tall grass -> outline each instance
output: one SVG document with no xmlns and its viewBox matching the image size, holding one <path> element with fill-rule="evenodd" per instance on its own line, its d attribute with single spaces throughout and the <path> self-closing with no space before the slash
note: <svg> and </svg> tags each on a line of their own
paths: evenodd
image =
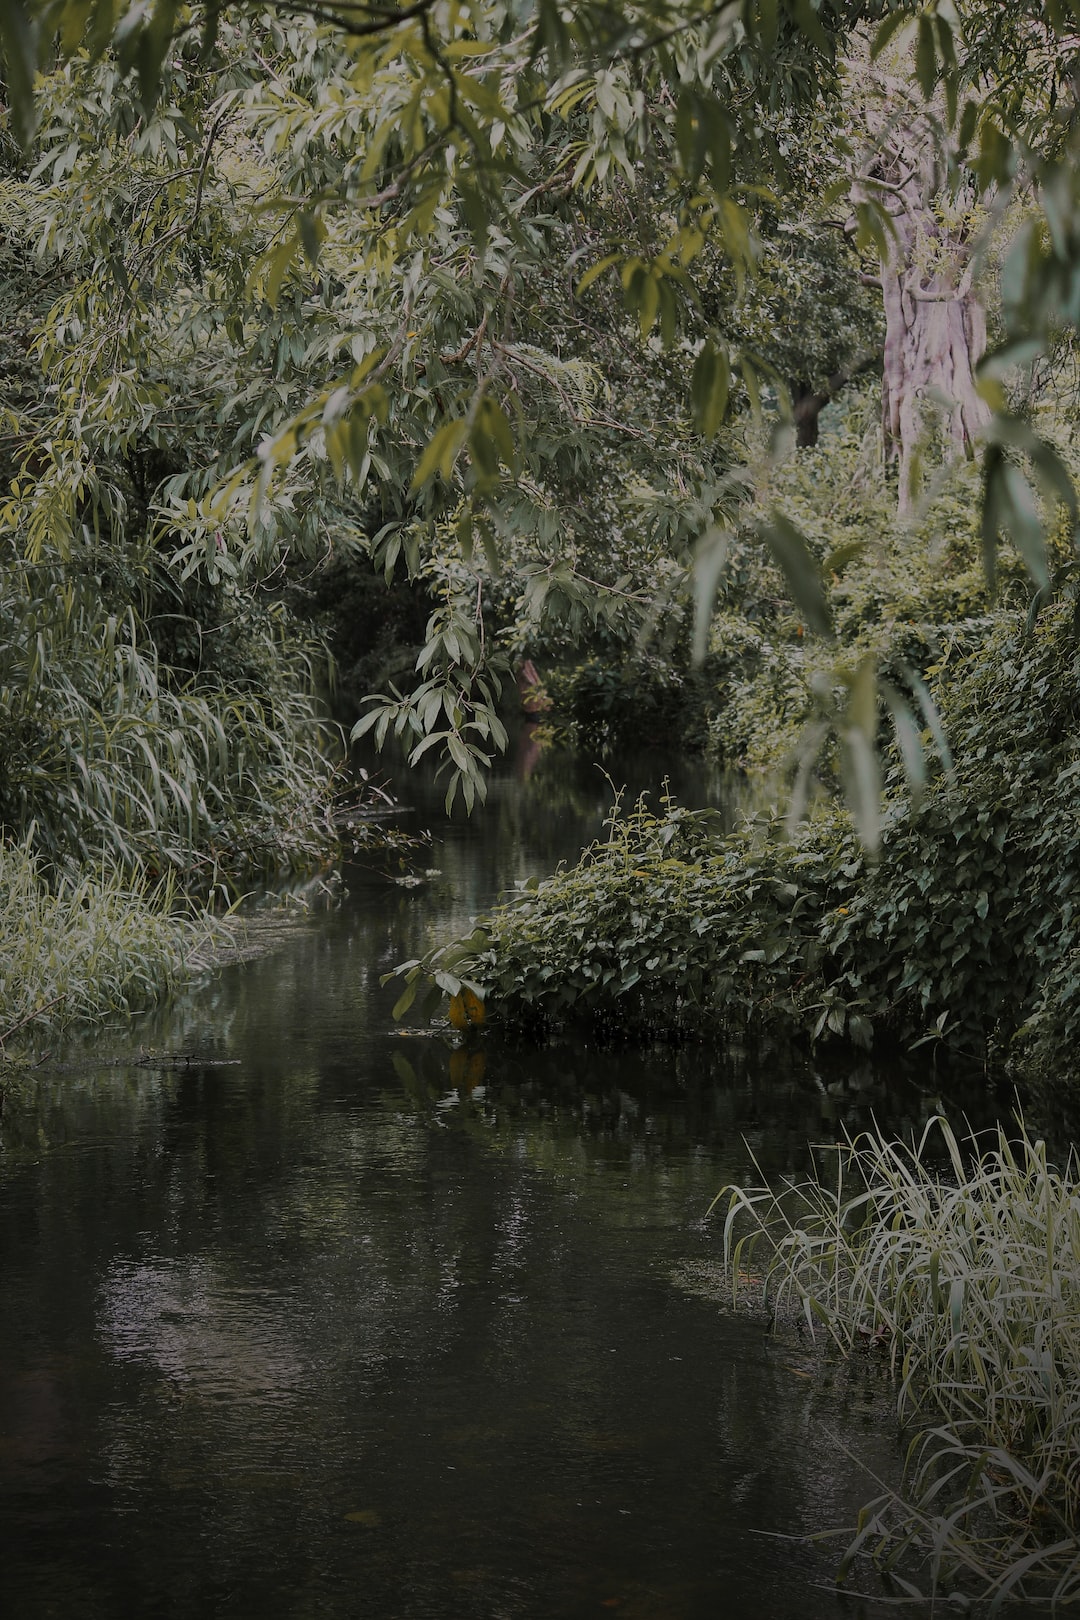
<svg viewBox="0 0 1080 1620">
<path fill-rule="evenodd" d="M 222 871 L 311 865 L 333 842 L 327 819 L 333 766 L 322 751 L 309 649 L 270 620 L 252 630 L 239 605 L 232 634 L 241 650 L 263 661 L 258 672 L 241 667 L 228 682 L 215 672 L 188 675 L 162 664 L 150 629 L 133 605 L 112 612 L 92 584 L 67 562 L 30 563 L 15 554 L 5 561 L 5 590 L 0 596 L 0 823 L 18 838 L 33 824 L 38 848 L 57 864 L 106 862 L 131 870 L 176 873 L 189 887 L 208 887 Z"/>
<path fill-rule="evenodd" d="M 90 875 L 47 881 L 40 858 L 25 844 L 0 843 L 0 1058 L 44 1029 L 55 1030 L 76 1021 L 97 1022 L 112 1014 L 137 1011 L 157 1000 L 185 976 L 190 956 L 210 925 L 171 909 L 169 885 L 160 885 L 149 894 L 135 891 L 107 868 Z"/>
<path fill-rule="evenodd" d="M 990 1147 L 962 1141 L 940 1116 L 911 1148 L 873 1132 L 842 1142 L 811 1178 L 779 1189 L 725 1187 L 724 1250 L 734 1282 L 757 1250 L 764 1260 L 766 1296 L 776 1314 L 795 1310 L 814 1334 L 822 1329 L 842 1352 L 886 1355 L 897 1380 L 897 1413 L 911 1433 L 902 1494 L 887 1493 L 864 1508 L 840 1573 L 861 1553 L 871 1553 L 913 1592 L 926 1578 L 934 1592 L 954 1586 L 999 1608 L 1007 1597 L 1036 1596 L 1056 1607 L 1080 1600 L 1080 1182 L 1075 1154 L 1057 1169 L 1021 1121 L 1012 1134 L 999 1127 Z"/>
</svg>

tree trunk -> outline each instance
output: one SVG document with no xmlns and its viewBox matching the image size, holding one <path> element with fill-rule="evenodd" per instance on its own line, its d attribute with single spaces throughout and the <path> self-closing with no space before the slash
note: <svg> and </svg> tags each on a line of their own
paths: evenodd
<svg viewBox="0 0 1080 1620">
<path fill-rule="evenodd" d="M 897 465 L 899 512 L 910 513 L 919 496 L 921 449 L 935 438 L 965 455 L 991 412 L 976 390 L 974 370 L 986 346 L 986 320 L 972 281 L 970 208 L 945 190 L 945 166 L 937 134 L 925 115 L 914 113 L 901 119 L 885 100 L 881 122 L 879 137 L 873 161 L 854 186 L 854 201 L 876 200 L 890 214 L 892 230 L 880 266 L 886 328 L 883 370 L 882 415 L 886 457 Z"/>
<path fill-rule="evenodd" d="M 817 445 L 819 438 L 819 419 L 822 410 L 830 403 L 852 382 L 870 370 L 878 367 L 882 362 L 881 350 L 862 355 L 849 366 L 830 375 L 818 390 L 805 380 L 789 380 L 788 386 L 791 397 L 797 448 L 809 448 Z"/>
<path fill-rule="evenodd" d="M 793 382 L 788 386 L 792 397 L 793 414 L 796 431 L 796 443 L 798 448 L 808 448 L 817 445 L 819 437 L 819 419 L 821 411 L 830 400 L 831 394 L 815 390 L 806 382 Z"/>
</svg>

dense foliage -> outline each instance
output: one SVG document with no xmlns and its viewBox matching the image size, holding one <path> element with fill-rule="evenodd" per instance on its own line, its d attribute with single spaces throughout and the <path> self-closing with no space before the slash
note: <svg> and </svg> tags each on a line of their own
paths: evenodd
<svg viewBox="0 0 1080 1620">
<path fill-rule="evenodd" d="M 0 616 L 5 836 L 30 837 L 53 864 L 117 860 L 141 882 L 167 869 L 202 887 L 246 865 L 312 860 L 327 843 L 330 766 L 320 737 L 330 576 L 370 609 L 380 579 L 408 593 L 402 624 L 424 620 L 410 658 L 349 659 L 379 685 L 354 729 L 443 757 L 448 801 L 473 803 L 507 734 L 499 708 L 514 661 L 530 653 L 569 663 L 578 724 L 594 741 L 627 726 L 628 670 L 659 731 L 675 723 L 732 762 L 764 763 L 803 730 L 795 804 L 807 795 L 816 750 L 853 805 L 859 840 L 871 852 L 880 838 L 878 746 L 892 724 L 901 767 L 917 791 L 943 735 L 924 677 L 954 649 L 986 639 L 988 596 L 973 574 L 974 511 L 988 575 L 1007 535 L 1046 595 L 1060 582 L 1050 539 L 1071 530 L 1076 504 L 1068 460 L 1043 432 L 1034 363 L 1067 345 L 1073 312 L 1074 115 L 1067 6 L 941 7 L 873 0 L 536 6 L 426 0 L 401 10 L 14 0 L 1 13 L 8 117 L 0 141 L 7 316 L 0 472 L 8 583 Z M 636 952 L 633 896 L 611 967 L 599 955 L 565 993 L 669 982 L 677 1012 L 727 993 L 735 1022 L 760 1002 L 799 1024 L 864 1041 L 876 1026 L 906 1039 L 932 1028 L 978 1047 L 1029 1010 L 1023 973 L 999 1018 L 979 1006 L 977 952 L 913 966 L 930 947 L 883 874 L 932 867 L 931 840 L 981 813 L 959 751 L 956 775 L 909 815 L 894 784 L 881 866 L 871 869 L 841 820 L 788 849 L 746 835 L 716 860 L 682 826 L 683 854 L 643 818 L 623 835 L 630 872 L 662 864 L 672 940 L 682 911 L 698 944 Z M 918 327 L 924 414 L 860 513 L 839 472 L 824 508 L 813 444 L 825 404 L 880 367 L 887 400 L 899 398 L 888 289 L 898 275 L 914 302 L 962 313 L 969 333 L 961 445 L 984 423 L 982 472 L 950 472 Z M 1029 663 L 988 642 L 987 677 L 1022 742 Z M 922 480 L 940 499 L 901 533 L 881 514 Z M 988 38 L 1015 63 L 1007 85 L 988 72 Z M 739 951 L 697 920 L 730 914 Z M 986 317 L 999 347 L 972 382 Z M 921 190 L 889 176 L 910 150 Z M 779 451 L 794 436 L 804 447 L 792 474 Z M 889 407 L 881 454 L 897 452 Z M 999 904 L 1016 907 L 1011 863 Z"/>
<path fill-rule="evenodd" d="M 935 463 L 933 412 L 954 386 L 951 438 L 967 450 L 986 417 L 983 544 L 992 568 L 1002 533 L 1015 539 L 1037 584 L 1048 584 L 1045 503 L 1077 510 L 1068 468 L 1017 409 L 1011 375 L 1073 324 L 1071 13 L 1067 5 L 916 5 L 905 0 L 801 0 L 517 6 L 425 0 L 413 6 L 117 5 L 114 0 L 10 0 L 1 33 L 14 130 L 30 155 L 8 193 L 23 244 L 60 274 L 37 348 L 60 387 L 34 456 L 19 416 L 14 460 L 30 481 L 12 520 L 40 533 L 51 499 L 79 487 L 106 520 L 110 479 L 82 479 L 86 451 L 135 454 L 156 513 L 156 544 L 186 580 L 275 580 L 283 562 L 359 544 L 382 571 L 436 580 L 441 601 L 412 681 L 379 694 L 362 728 L 392 729 L 446 758 L 449 796 L 475 797 L 502 736 L 494 715 L 506 658 L 536 634 L 575 637 L 598 620 L 627 647 L 696 565 L 699 652 L 736 515 L 779 564 L 811 628 L 824 631 L 815 557 L 791 519 L 775 520 L 744 460 L 736 424 L 749 412 L 788 421 L 812 444 L 821 407 L 867 367 L 884 369 L 886 451 L 901 458 L 901 501 Z M 878 826 L 863 689 L 876 675 L 870 663 L 828 724 L 841 738 L 841 777 L 871 843 Z M 996 232 L 1012 232 L 997 309 L 999 351 L 973 383 L 985 322 L 972 280 Z M 908 373 L 898 377 L 892 284 L 918 312 Z M 967 334 L 934 371 L 934 307 Z M 1000 84 L 987 70 L 992 47 L 1012 63 Z"/>
<path fill-rule="evenodd" d="M 1068 611 L 1048 612 L 1032 629 L 1004 614 L 980 655 L 943 669 L 938 698 L 953 757 L 913 804 L 893 766 L 879 860 L 870 861 L 843 811 L 823 808 L 788 839 L 778 818 L 759 818 L 732 834 L 717 831 L 714 812 L 691 812 L 673 804 L 613 813 L 608 835 L 578 865 L 530 888 L 483 920 L 473 935 L 405 969 L 409 993 L 468 984 L 511 1020 L 529 1024 L 585 1016 L 609 1031 L 788 1030 L 816 1040 L 916 1043 L 928 1040 L 968 1057 L 1005 1056 L 1017 1031 L 1037 1042 L 1040 1059 L 1065 1064 L 1072 1049 L 1054 1046 L 1053 1032 L 1071 1030 L 1076 1014 L 1075 960 L 1080 892 L 1076 785 L 1080 770 L 1080 651 Z"/>
</svg>

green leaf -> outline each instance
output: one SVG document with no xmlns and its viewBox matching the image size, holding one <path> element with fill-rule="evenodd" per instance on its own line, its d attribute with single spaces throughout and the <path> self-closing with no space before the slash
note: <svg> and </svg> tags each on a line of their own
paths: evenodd
<svg viewBox="0 0 1080 1620">
<path fill-rule="evenodd" d="M 974 137 L 978 122 L 979 112 L 978 103 L 970 99 L 965 101 L 963 108 L 961 112 L 957 139 L 960 150 L 964 153 L 970 145 Z"/>
<path fill-rule="evenodd" d="M 849 690 L 850 694 L 847 715 L 849 725 L 854 726 L 872 743 L 876 735 L 877 725 L 877 661 L 875 655 L 867 654 L 860 661 L 850 681 Z"/>
<path fill-rule="evenodd" d="M 871 46 L 871 60 L 876 60 L 886 48 L 896 33 L 911 22 L 910 13 L 905 9 L 897 9 L 890 13 L 878 27 Z"/>
<path fill-rule="evenodd" d="M 928 101 L 932 98 L 936 81 L 936 48 L 932 18 L 925 13 L 919 16 L 915 56 L 916 76 L 924 98 Z"/>
<path fill-rule="evenodd" d="M 693 658 L 697 664 L 704 660 L 708 647 L 708 639 L 717 585 L 728 558 L 731 536 L 712 524 L 695 545 L 693 578 L 694 600 L 694 625 Z"/>
<path fill-rule="evenodd" d="M 797 22 L 802 31 L 811 42 L 827 52 L 830 47 L 830 42 L 811 0 L 791 0 L 792 8 Z"/>
<path fill-rule="evenodd" d="M 0 0 L 0 52 L 2 56 L 15 133 L 24 148 L 29 147 L 37 122 L 33 91 L 38 64 L 38 33 L 36 25 L 31 23 L 22 0 Z"/>
<path fill-rule="evenodd" d="M 312 267 L 316 265 L 321 245 L 327 235 L 327 228 L 322 218 L 305 210 L 299 214 L 297 222 L 297 233 L 306 258 Z"/>
<path fill-rule="evenodd" d="M 881 820 L 881 789 L 880 764 L 874 744 L 858 724 L 846 726 L 841 737 L 841 778 L 845 799 L 868 857 L 875 858 L 880 844 Z"/>
<path fill-rule="evenodd" d="M 757 0 L 757 31 L 761 45 L 766 52 L 771 52 L 775 47 L 778 35 L 778 0 Z"/>
<path fill-rule="evenodd" d="M 640 332 L 643 339 L 647 337 L 655 322 L 659 307 L 660 298 L 658 276 L 654 273 L 646 276 L 641 287 L 637 307 Z"/>
<path fill-rule="evenodd" d="M 392 1017 L 397 1020 L 404 1016 L 415 1000 L 419 987 L 419 975 L 412 977 L 411 982 L 407 982 L 405 987 L 392 1009 Z"/>
<path fill-rule="evenodd" d="M 293 235 L 270 252 L 263 261 L 267 269 L 264 292 L 267 301 L 272 309 L 276 307 L 283 280 L 298 250 L 299 242 L 297 235 Z"/>
<path fill-rule="evenodd" d="M 822 637 L 831 638 L 833 631 L 831 613 L 825 592 L 820 568 L 801 532 L 783 515 L 775 514 L 762 532 L 769 550 L 783 572 L 792 596 L 811 630 Z"/>
<path fill-rule="evenodd" d="M 866 553 L 869 545 L 868 541 L 849 541 L 829 552 L 822 565 L 822 574 L 841 574 L 850 563 L 859 559 Z"/>
<path fill-rule="evenodd" d="M 718 348 L 710 337 L 703 345 L 696 358 L 691 379 L 691 396 L 695 427 L 705 438 L 714 439 L 725 418 L 730 392 L 730 363 L 726 352 Z"/>
<path fill-rule="evenodd" d="M 410 489 L 415 494 L 437 471 L 444 480 L 450 481 L 456 459 L 468 435 L 468 424 L 465 418 L 457 418 L 445 423 L 438 429 L 425 449 L 413 477 Z"/>
<path fill-rule="evenodd" d="M 890 711 L 913 804 L 920 802 L 927 780 L 926 757 L 920 728 L 909 704 L 902 694 L 889 682 L 879 681 L 879 689 Z"/>
<path fill-rule="evenodd" d="M 998 540 L 1002 534 L 1008 535 L 1021 555 L 1037 588 L 1045 590 L 1050 581 L 1045 532 L 1033 490 L 1020 469 L 1007 459 L 999 445 L 991 444 L 985 457 L 982 532 L 984 565 L 989 586 L 993 590 Z M 1056 478 L 1052 457 L 1047 466 L 1047 475 Z"/>
<path fill-rule="evenodd" d="M 608 269 L 619 262 L 622 255 L 615 253 L 610 253 L 595 263 L 585 272 L 578 282 L 575 291 L 575 296 L 579 297 Z"/>
</svg>

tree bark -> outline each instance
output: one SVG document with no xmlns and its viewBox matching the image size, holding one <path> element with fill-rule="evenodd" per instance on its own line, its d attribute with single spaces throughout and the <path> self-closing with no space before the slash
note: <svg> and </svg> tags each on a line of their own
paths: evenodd
<svg viewBox="0 0 1080 1620">
<path fill-rule="evenodd" d="M 882 417 L 886 457 L 897 465 L 899 512 L 909 514 L 919 497 L 921 448 L 933 438 L 937 416 L 937 436 L 955 452 L 966 454 L 992 413 L 976 389 L 974 371 L 986 347 L 986 321 L 973 281 L 971 229 L 963 199 L 946 192 L 944 159 L 937 130 L 926 115 L 911 109 L 905 117 L 885 100 L 879 119 L 874 157 L 852 189 L 855 202 L 875 200 L 890 215 L 891 229 L 880 267 L 886 328 L 883 368 Z"/>
<path fill-rule="evenodd" d="M 853 364 L 830 375 L 819 390 L 804 380 L 790 380 L 788 385 L 791 396 L 793 417 L 796 431 L 797 448 L 810 448 L 818 443 L 820 413 L 849 383 L 881 363 L 881 351 L 865 356 Z"/>
</svg>

